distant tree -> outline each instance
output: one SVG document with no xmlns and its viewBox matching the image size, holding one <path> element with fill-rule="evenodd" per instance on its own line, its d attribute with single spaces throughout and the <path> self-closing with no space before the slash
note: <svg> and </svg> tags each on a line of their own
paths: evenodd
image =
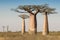
<svg viewBox="0 0 60 40">
<path fill-rule="evenodd" d="M 2 26 L 3 28 L 3 32 L 5 32 L 5 29 L 4 31 L 5 27 L 6 26 Z"/>
<path fill-rule="evenodd" d="M 24 14 L 18 16 L 22 18 L 22 34 L 26 33 L 25 32 L 25 19 L 29 18 L 29 16 Z"/>
<path fill-rule="evenodd" d="M 9 25 L 7 25 L 7 33 L 9 30 Z"/>
</svg>

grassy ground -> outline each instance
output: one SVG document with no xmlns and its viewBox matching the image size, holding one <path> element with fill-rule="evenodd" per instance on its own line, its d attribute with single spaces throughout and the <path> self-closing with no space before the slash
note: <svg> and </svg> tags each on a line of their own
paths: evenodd
<svg viewBox="0 0 60 40">
<path fill-rule="evenodd" d="M 60 40 L 60 32 L 50 32 L 48 35 L 44 36 L 43 36 L 41 32 L 39 32 L 35 35 L 31 35 L 27 33 L 26 32 L 23 36 L 20 32 L 7 32 L 9 33 L 3 32 L 5 33 L 0 32 L 0 40 Z"/>
</svg>

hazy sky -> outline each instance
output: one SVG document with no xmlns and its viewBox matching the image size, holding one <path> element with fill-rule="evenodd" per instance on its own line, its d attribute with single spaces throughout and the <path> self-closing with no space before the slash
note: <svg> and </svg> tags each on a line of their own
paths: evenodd
<svg viewBox="0 0 60 40">
<path fill-rule="evenodd" d="M 10 10 L 12 9 L 10 8 L 16 8 L 20 5 L 30 5 L 28 4 L 32 5 L 36 5 L 47 4 L 45 3 L 49 4 L 50 7 L 55 8 L 56 8 L 56 12 L 57 12 L 59 13 L 55 14 L 48 15 L 49 26 L 49 30 L 52 31 L 60 31 L 60 0 L 0 0 L 0 31 L 4 30 L 3 29 L 2 26 L 5 26 L 5 32 L 6 30 L 7 25 L 9 25 L 9 30 L 14 31 L 20 31 L 21 29 L 21 23 L 22 19 L 19 17 L 17 16 L 22 13 L 18 13 Z M 38 31 L 42 31 L 43 29 L 43 20 L 44 18 L 42 14 L 38 13 L 37 16 L 37 22 L 38 26 L 37 27 Z M 28 30 L 29 24 L 29 19 L 26 19 L 26 30 Z"/>
</svg>

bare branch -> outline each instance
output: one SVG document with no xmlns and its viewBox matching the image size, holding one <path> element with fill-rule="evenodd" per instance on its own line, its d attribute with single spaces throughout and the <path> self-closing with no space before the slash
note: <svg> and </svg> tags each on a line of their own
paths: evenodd
<svg viewBox="0 0 60 40">
<path fill-rule="evenodd" d="M 29 13 L 27 12 L 23 12 L 16 9 L 10 9 L 13 11 L 20 13 Z"/>
</svg>

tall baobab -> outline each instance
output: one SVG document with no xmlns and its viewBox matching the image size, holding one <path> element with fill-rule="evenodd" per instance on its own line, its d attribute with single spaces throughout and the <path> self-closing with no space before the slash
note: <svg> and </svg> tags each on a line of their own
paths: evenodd
<svg viewBox="0 0 60 40">
<path fill-rule="evenodd" d="M 22 18 L 22 34 L 26 33 L 25 32 L 25 19 L 26 19 L 30 16 L 23 14 L 18 16 Z"/>
<path fill-rule="evenodd" d="M 48 5 L 44 4 L 46 5 L 42 5 L 41 13 L 44 15 L 44 21 L 43 30 L 42 34 L 45 35 L 47 35 L 49 33 L 48 24 L 48 15 L 50 14 L 54 14 L 55 12 L 55 8 L 50 8 Z"/>
</svg>

